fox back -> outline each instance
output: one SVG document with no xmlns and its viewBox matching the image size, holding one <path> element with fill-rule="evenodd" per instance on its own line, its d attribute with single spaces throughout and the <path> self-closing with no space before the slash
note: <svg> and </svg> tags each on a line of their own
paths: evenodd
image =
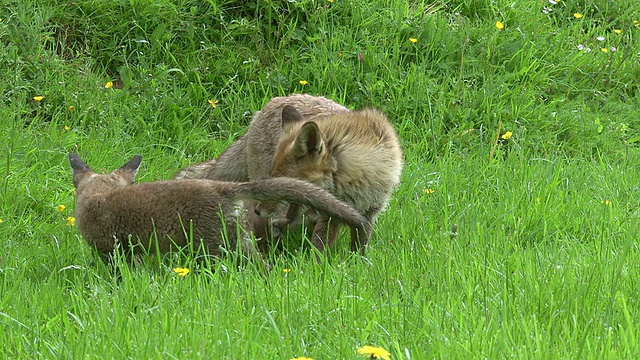
<svg viewBox="0 0 640 360">
<path fill-rule="evenodd" d="M 245 255 L 253 256 L 255 252 L 245 230 L 248 227 L 241 200 L 234 199 L 224 186 L 219 186 L 204 180 L 165 181 L 144 183 L 132 185 L 142 157 L 137 156 L 122 167 L 109 174 L 98 174 L 91 170 L 76 154 L 70 154 L 70 161 L 76 193 L 76 223 L 80 232 L 88 243 L 104 255 L 112 252 L 119 241 L 127 251 L 130 247 L 136 252 L 152 252 L 157 249 L 162 253 L 189 245 L 189 239 L 193 240 L 193 248 L 198 249 L 202 245 L 209 255 L 220 255 L 222 246 L 226 245 L 233 251 L 237 248 L 239 239 L 241 250 Z"/>
</svg>

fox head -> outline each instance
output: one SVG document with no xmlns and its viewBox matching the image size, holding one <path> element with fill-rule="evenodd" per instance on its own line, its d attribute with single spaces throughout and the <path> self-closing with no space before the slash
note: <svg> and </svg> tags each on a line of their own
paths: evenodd
<svg viewBox="0 0 640 360">
<path fill-rule="evenodd" d="M 69 160 L 72 171 L 73 181 L 76 191 L 76 196 L 79 197 L 88 191 L 92 194 L 103 193 L 115 189 L 130 185 L 134 182 L 136 174 L 141 162 L 142 157 L 138 155 L 121 167 L 108 174 L 97 174 L 87 165 L 83 162 L 77 154 L 73 153 L 69 155 Z"/>
<path fill-rule="evenodd" d="M 320 187 L 324 187 L 325 175 L 335 169 L 322 133 L 316 123 L 312 121 L 305 122 L 303 117 L 293 106 L 285 105 L 282 111 L 282 124 L 283 134 L 275 152 L 272 164 L 272 177 L 279 177 L 283 176 L 296 178 L 308 181 Z"/>
<path fill-rule="evenodd" d="M 276 177 L 290 177 L 308 181 L 321 188 L 325 188 L 326 175 L 335 169 L 322 133 L 317 124 L 312 121 L 305 122 L 303 117 L 293 106 L 285 105 L 282 111 L 282 125 L 283 133 L 273 158 L 271 176 Z M 259 202 L 255 209 L 257 214 L 264 217 L 272 217 L 272 224 L 285 224 L 300 216 L 301 207 L 297 206 L 291 207 L 287 203 Z"/>
</svg>

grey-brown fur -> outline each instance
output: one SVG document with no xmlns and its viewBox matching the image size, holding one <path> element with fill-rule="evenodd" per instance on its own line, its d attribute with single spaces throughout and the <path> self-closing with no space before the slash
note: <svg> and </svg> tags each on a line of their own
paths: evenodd
<svg viewBox="0 0 640 360">
<path fill-rule="evenodd" d="M 373 109 L 339 113 L 309 121 L 292 107 L 286 106 L 283 110 L 283 134 L 273 158 L 271 175 L 275 177 L 282 176 L 304 179 L 327 190 L 340 199 L 354 206 L 360 213 L 364 214 L 372 225 L 387 205 L 394 187 L 399 183 L 403 162 L 403 155 L 396 132 L 383 113 Z M 328 217 L 322 216 L 315 226 L 312 241 L 317 248 L 322 250 L 326 244 L 332 244 L 338 233 L 339 224 L 329 221 Z M 359 241 L 362 255 L 368 242 L 368 233 L 358 237 L 352 232 L 352 250 L 356 250 Z M 273 213 L 273 207 L 262 205 L 258 207 L 267 213 Z M 276 210 L 277 214 L 286 210 Z"/>
<path fill-rule="evenodd" d="M 355 229 L 364 232 L 368 231 L 367 219 L 350 206 L 338 200 L 331 194 L 311 184 L 301 180 L 282 178 L 240 183 L 192 179 L 151 182 L 132 185 L 142 157 L 137 156 L 122 167 L 109 174 L 96 174 L 75 154 L 70 154 L 69 158 L 76 190 L 76 225 L 87 242 L 104 255 L 111 253 L 119 240 L 126 250 L 130 245 L 136 250 L 156 251 L 167 252 L 173 248 L 188 246 L 189 234 L 193 235 L 193 248 L 197 249 L 202 245 L 209 255 L 220 255 L 223 247 L 228 246 L 230 251 L 240 247 L 245 256 L 252 258 L 260 257 L 249 238 L 251 227 L 247 220 L 242 200 L 287 201 L 304 204 L 337 218 Z M 240 225 L 240 238 L 236 232 L 236 225 Z M 157 244 L 150 242 L 157 235 Z"/>
</svg>

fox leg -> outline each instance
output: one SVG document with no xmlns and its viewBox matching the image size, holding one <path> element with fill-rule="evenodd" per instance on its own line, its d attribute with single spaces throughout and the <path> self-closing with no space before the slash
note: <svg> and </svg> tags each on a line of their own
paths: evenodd
<svg viewBox="0 0 640 360">
<path fill-rule="evenodd" d="M 369 211 L 363 215 L 369 219 L 369 221 L 361 227 L 351 227 L 351 251 L 355 253 L 359 252 L 363 256 L 365 256 L 366 249 L 368 245 L 374 223 L 380 211 L 378 209 L 373 211 Z"/>
<path fill-rule="evenodd" d="M 280 234 L 278 230 L 273 226 L 269 217 L 260 216 L 255 203 L 251 202 L 245 202 L 245 206 L 247 209 L 247 219 L 256 241 L 257 248 L 261 253 L 266 254 L 273 243 L 279 238 Z"/>
<path fill-rule="evenodd" d="M 339 221 L 331 221 L 331 218 L 322 216 L 317 222 L 314 228 L 313 233 L 311 240 L 312 243 L 321 253 L 324 252 L 325 245 L 332 246 L 336 239 L 339 233 L 340 225 Z"/>
</svg>

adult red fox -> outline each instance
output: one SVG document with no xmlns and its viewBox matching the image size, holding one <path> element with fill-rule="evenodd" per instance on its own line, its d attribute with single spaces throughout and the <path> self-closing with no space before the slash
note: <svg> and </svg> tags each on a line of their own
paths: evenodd
<svg viewBox="0 0 640 360">
<path fill-rule="evenodd" d="M 271 176 L 276 177 L 291 177 L 306 180 L 330 192 L 340 199 L 350 204 L 367 218 L 371 226 L 387 205 L 394 187 L 399 183 L 403 162 L 403 155 L 396 131 L 381 112 L 373 109 L 337 113 L 311 121 L 307 119 L 292 106 L 283 106 L 282 119 L 283 134 L 276 149 L 271 167 Z M 340 224 L 330 219 L 330 215 L 322 215 L 314 227 L 312 242 L 321 252 L 326 244 L 331 245 L 337 236 Z M 351 247 L 354 252 L 359 248 L 364 256 L 370 233 L 358 234 L 352 230 Z M 284 213 L 284 209 L 275 210 L 272 205 L 261 204 L 257 207 L 263 216 Z M 292 211 L 290 207 L 288 210 L 290 218 Z"/>
<path fill-rule="evenodd" d="M 142 157 L 136 156 L 123 166 L 109 174 L 96 174 L 75 154 L 70 154 L 69 158 L 76 190 L 76 225 L 87 242 L 105 256 L 113 252 L 117 244 L 121 243 L 125 250 L 131 249 L 135 252 L 153 252 L 157 249 L 162 253 L 178 248 L 190 246 L 194 249 L 204 248 L 209 255 L 220 256 L 224 250 L 233 251 L 239 248 L 247 258 L 261 258 L 251 239 L 251 225 L 247 220 L 243 200 L 264 201 L 284 201 L 304 204 L 328 216 L 334 217 L 354 228 L 356 232 L 367 233 L 369 227 L 367 219 L 350 206 L 338 200 L 327 191 L 302 180 L 286 178 L 275 178 L 243 183 L 190 179 L 150 182 L 133 185 Z"/>
</svg>

